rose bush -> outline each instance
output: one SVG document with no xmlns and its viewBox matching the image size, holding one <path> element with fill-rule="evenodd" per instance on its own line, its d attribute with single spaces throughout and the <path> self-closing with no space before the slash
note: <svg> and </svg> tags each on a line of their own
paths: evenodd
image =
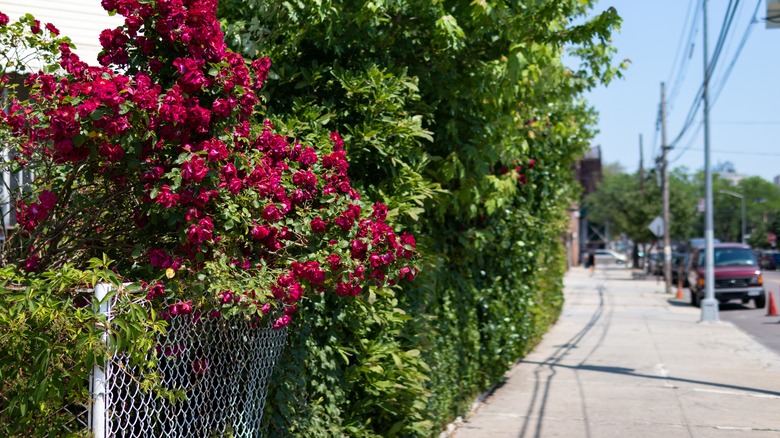
<svg viewBox="0 0 780 438">
<path fill-rule="evenodd" d="M 287 325 L 305 293 L 331 293 L 350 297 L 416 277 L 415 237 L 392 229 L 384 204 L 364 204 L 347 176 L 348 164 L 343 140 L 338 133 L 321 132 L 310 142 L 297 141 L 291 132 L 277 132 L 271 122 L 264 119 L 263 87 L 272 63 L 266 58 L 250 62 L 226 48 L 215 13 L 217 0 L 102 0 L 105 9 L 125 16 L 124 26 L 102 32 L 100 66 L 91 66 L 80 60 L 65 39 L 58 40 L 59 70 L 45 69 L 26 77 L 29 99 L 12 101 L 0 121 L 19 149 L 7 171 L 31 171 L 37 176 L 30 190 L 13 200 L 18 226 L 7 238 L 3 261 L 33 273 L 79 263 L 104 254 L 116 261 L 115 270 L 125 279 L 142 283 L 148 301 L 159 304 L 163 316 L 207 310 L 211 316 L 273 316 L 275 329 Z M 56 37 L 55 28 L 28 20 L 29 33 Z"/>
</svg>

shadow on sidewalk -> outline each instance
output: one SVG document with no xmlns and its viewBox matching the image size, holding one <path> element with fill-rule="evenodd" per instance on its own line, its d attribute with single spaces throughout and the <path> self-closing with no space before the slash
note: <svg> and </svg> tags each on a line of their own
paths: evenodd
<svg viewBox="0 0 780 438">
<path fill-rule="evenodd" d="M 523 360 L 518 363 L 536 364 L 542 366 L 564 368 L 577 370 L 592 371 L 633 376 L 648 379 L 670 381 L 695 384 L 737 390 L 745 391 L 780 397 L 780 392 L 756 388 L 727 384 L 690 379 L 660 376 L 636 373 L 630 368 L 606 366 L 586 365 L 566 365 L 546 361 L 542 362 L 528 361 Z"/>
<path fill-rule="evenodd" d="M 531 414 L 536 410 L 538 404 L 538 419 L 533 436 L 539 437 L 542 431 L 544 414 L 547 406 L 552 383 L 555 376 L 557 367 L 568 367 L 559 363 L 571 350 L 579 347 L 579 343 L 584 339 L 602 317 L 605 310 L 605 287 L 602 283 L 596 287 L 599 298 L 599 304 L 586 325 L 567 342 L 560 346 L 543 362 L 539 362 L 534 374 L 536 376 L 531 402 L 527 410 L 526 418 L 531 418 Z M 611 316 L 608 314 L 605 330 L 591 353 L 602 344 Z M 542 380 L 539 376 L 546 368 L 550 374 L 541 388 Z M 524 437 L 528 431 L 529 422 L 525 421 L 521 430 L 519 436 Z M 587 422 L 587 436 L 592 436 Z M 520 360 L 518 363 L 535 363 L 533 362 Z M 580 400 L 583 405 L 585 400 Z"/>
<path fill-rule="evenodd" d="M 689 302 L 680 300 L 675 298 L 671 298 L 666 300 L 667 304 L 677 307 L 692 307 L 692 306 Z"/>
<path fill-rule="evenodd" d="M 634 369 L 615 366 L 601 366 L 585 364 L 591 354 L 601 346 L 611 325 L 611 310 L 607 311 L 605 302 L 610 299 L 609 295 L 605 294 L 606 288 L 603 283 L 595 287 L 598 292 L 599 303 L 587 324 L 566 342 L 557 346 L 556 350 L 543 361 L 519 360 L 517 364 L 537 364 L 537 368 L 533 371 L 535 379 L 531 402 L 527 409 L 526 418 L 531 419 L 535 410 L 537 421 L 534 426 L 526 419 L 518 437 L 525 437 L 529 432 L 536 437 L 540 437 L 543 428 L 544 418 L 552 383 L 556 375 L 558 369 L 568 369 L 625 375 L 645 379 L 684 383 L 756 393 L 780 397 L 780 392 L 776 391 L 737 385 L 691 379 L 636 373 Z M 601 328 L 602 332 L 595 346 L 578 365 L 568 365 L 560 363 L 572 349 L 579 348 L 580 342 L 590 334 L 600 320 L 604 320 Z M 679 306 L 689 306 L 691 304 L 671 298 L 668 301 L 670 305 Z M 613 277 L 600 280 L 620 280 L 637 281 L 637 279 Z M 586 436 L 592 436 L 588 422 L 586 422 Z M 582 386 L 579 375 L 575 374 L 578 386 Z M 583 411 L 587 411 L 584 400 L 581 400 Z M 541 375 L 547 372 L 546 379 Z"/>
</svg>

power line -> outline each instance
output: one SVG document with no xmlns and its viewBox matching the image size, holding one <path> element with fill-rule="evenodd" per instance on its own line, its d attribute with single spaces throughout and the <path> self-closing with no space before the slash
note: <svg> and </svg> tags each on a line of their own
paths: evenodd
<svg viewBox="0 0 780 438">
<path fill-rule="evenodd" d="M 743 34 L 738 47 L 733 56 L 721 79 L 713 96 L 713 105 L 719 96 L 725 85 L 751 33 L 754 26 L 758 21 L 757 16 L 762 1 L 758 0 L 752 17 Z M 696 113 L 701 104 L 700 98 L 698 98 L 698 104 L 693 107 L 695 111 L 689 112 L 689 117 L 686 121 L 684 129 L 671 145 L 674 146 L 694 121 L 690 116 Z M 671 162 L 677 161 L 692 145 L 694 140 L 696 139 L 701 128 L 701 124 L 699 124 L 694 134 L 689 142 Z M 700 94 L 703 90 L 703 84 L 700 88 Z"/>
<path fill-rule="evenodd" d="M 716 90 L 713 97 L 713 104 L 716 102 L 728 79 L 736 63 L 736 62 L 745 46 L 754 26 L 758 23 L 758 12 L 762 2 L 758 0 L 752 17 L 743 34 L 739 44 L 731 60 L 724 73 L 720 84 L 716 86 Z"/>
<path fill-rule="evenodd" d="M 725 59 L 727 53 L 733 53 L 732 48 L 736 39 L 737 38 L 729 38 L 725 43 L 723 47 L 723 56 Z M 745 1 L 743 1 L 737 5 L 735 5 L 734 14 L 735 17 L 743 17 L 745 15 L 741 12 L 745 9 Z M 718 68 L 712 73 L 711 77 L 722 77 L 722 71 L 726 69 L 725 66 L 727 65 L 722 62 L 718 64 Z M 735 18 L 734 20 L 737 24 L 740 21 L 739 18 Z M 736 26 L 735 24 L 733 33 L 736 34 Z M 747 24 L 749 24 L 751 20 L 747 20 Z"/>
<path fill-rule="evenodd" d="M 680 90 L 680 86 L 684 81 L 693 52 L 695 45 L 695 39 L 698 32 L 698 21 L 699 13 L 701 9 L 700 5 L 702 0 L 698 0 L 693 8 L 694 14 L 688 25 L 683 29 L 680 40 L 681 44 L 678 46 L 672 70 L 670 73 L 668 82 L 672 84 L 672 87 L 668 101 L 668 105 L 671 110 L 674 106 L 674 102 Z M 674 81 L 671 80 L 674 71 L 677 64 L 678 55 L 683 54 L 680 58 L 680 66 Z M 686 24 L 691 14 L 691 7 L 695 4 L 691 2 L 684 21 Z M 688 36 L 684 43 L 682 37 L 685 33 L 686 27 L 688 30 Z"/>
<path fill-rule="evenodd" d="M 708 76 L 713 72 L 718 62 L 723 45 L 731 27 L 732 20 L 739 0 L 730 0 L 725 14 L 723 23 L 720 31 L 715 50 L 707 68 Z M 704 85 L 703 82 L 700 86 L 693 103 L 690 108 L 682 128 L 680 132 L 670 144 L 669 147 L 674 148 L 690 127 L 694 120 L 696 114 L 701 106 L 704 92 Z"/>
<path fill-rule="evenodd" d="M 727 37 L 730 31 L 737 8 L 740 0 L 730 0 L 726 10 L 721 28 L 715 48 L 713 52 L 710 64 L 708 67 L 708 75 L 712 77 L 723 49 Z"/>
<path fill-rule="evenodd" d="M 712 73 L 717 66 L 724 46 L 729 35 L 740 0 L 730 0 L 725 14 L 723 22 L 716 45 L 715 51 L 707 68 L 708 72 Z M 704 88 L 703 82 L 697 92 L 686 117 L 681 130 L 669 146 L 673 148 L 677 145 L 692 126 L 697 112 L 702 104 Z M 722 89 L 725 84 L 725 80 L 721 82 L 720 88 Z M 744 47 L 744 43 L 741 43 L 740 47 Z M 746 41 L 744 34 L 742 39 Z M 732 62 L 736 63 L 736 57 Z M 730 75 L 730 69 L 727 70 Z M 761 0 L 757 3 L 760 5 Z"/>
<path fill-rule="evenodd" d="M 780 153 L 775 153 L 755 152 L 720 150 L 711 149 L 710 151 L 725 154 L 745 156 L 769 156 L 776 157 L 780 156 Z M 703 151 L 703 148 L 691 148 L 687 150 L 696 151 Z"/>
<path fill-rule="evenodd" d="M 689 141 L 683 148 L 679 149 L 679 153 L 670 161 L 675 162 L 681 158 L 690 149 L 693 144 L 698 138 L 700 132 L 703 127 L 703 121 L 699 121 L 697 124 L 696 129 L 691 137 Z"/>
<path fill-rule="evenodd" d="M 756 125 L 771 126 L 775 126 L 780 125 L 780 121 L 735 121 L 733 122 L 712 122 L 713 124 L 722 125 Z"/>
</svg>

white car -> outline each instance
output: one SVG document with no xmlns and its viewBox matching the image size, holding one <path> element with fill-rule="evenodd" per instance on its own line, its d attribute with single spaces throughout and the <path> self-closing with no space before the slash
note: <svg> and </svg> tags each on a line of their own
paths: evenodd
<svg viewBox="0 0 780 438">
<path fill-rule="evenodd" d="M 604 267 L 613 266 L 626 267 L 628 262 L 627 257 L 624 255 L 612 250 L 602 249 L 594 250 L 595 262 L 596 267 Z"/>
</svg>

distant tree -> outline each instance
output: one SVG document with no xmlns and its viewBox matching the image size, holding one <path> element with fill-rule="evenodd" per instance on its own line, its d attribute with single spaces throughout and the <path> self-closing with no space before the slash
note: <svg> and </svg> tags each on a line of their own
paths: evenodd
<svg viewBox="0 0 780 438">
<path fill-rule="evenodd" d="M 698 191 L 694 180 L 687 168 L 683 167 L 670 171 L 670 214 L 671 218 L 670 227 L 671 227 L 670 234 L 675 241 L 686 241 L 690 238 L 696 236 L 696 226 L 701 220 L 701 216 L 697 211 Z"/>
<path fill-rule="evenodd" d="M 735 192 L 739 192 L 745 196 L 745 201 L 747 224 L 747 233 L 752 236 L 756 235 L 756 240 L 752 239 L 750 240 L 756 242 L 756 247 L 767 248 L 770 246 L 766 238 L 767 231 L 778 231 L 773 226 L 774 219 L 777 218 L 780 211 L 780 189 L 772 183 L 758 176 L 741 179 Z M 734 201 L 739 202 L 739 199 L 732 197 Z"/>
<path fill-rule="evenodd" d="M 651 178 L 646 178 L 640 190 L 639 179 L 637 175 L 622 172 L 619 166 L 609 165 L 604 167 L 604 179 L 597 187 L 597 191 L 587 196 L 584 203 L 588 213 L 588 220 L 599 225 L 609 224 L 614 233 L 624 233 L 635 242 L 640 243 L 649 242 L 655 238 L 647 226 L 661 211 L 661 191 Z"/>
<path fill-rule="evenodd" d="M 617 233 L 624 233 L 638 245 L 650 243 L 658 239 L 647 227 L 654 218 L 662 215 L 662 192 L 655 172 L 650 172 L 641 185 L 638 175 L 624 173 L 619 165 L 610 164 L 604 167 L 604 179 L 598 187 L 597 191 L 586 198 L 585 203 L 590 221 L 602 225 L 609 223 L 611 229 Z M 688 173 L 687 168 L 679 168 L 670 172 L 670 235 L 673 241 L 684 241 L 696 234 L 696 227 L 700 219 L 696 211 L 698 188 L 696 181 Z"/>
<path fill-rule="evenodd" d="M 769 243 L 766 239 L 766 232 L 780 232 L 780 189 L 770 182 L 758 176 L 754 176 L 742 179 L 736 184 L 722 177 L 720 173 L 715 172 L 712 177 L 713 197 L 713 225 L 714 237 L 724 241 L 741 241 L 741 201 L 739 197 L 726 194 L 724 190 L 745 196 L 746 220 L 747 234 L 753 237 L 747 242 L 758 248 L 769 248 Z M 699 171 L 690 179 L 696 194 L 699 198 L 705 198 L 704 181 L 704 171 Z M 704 236 L 704 216 L 699 214 L 699 221 L 693 224 L 694 236 Z M 763 238 L 754 234 L 764 234 Z"/>
</svg>

